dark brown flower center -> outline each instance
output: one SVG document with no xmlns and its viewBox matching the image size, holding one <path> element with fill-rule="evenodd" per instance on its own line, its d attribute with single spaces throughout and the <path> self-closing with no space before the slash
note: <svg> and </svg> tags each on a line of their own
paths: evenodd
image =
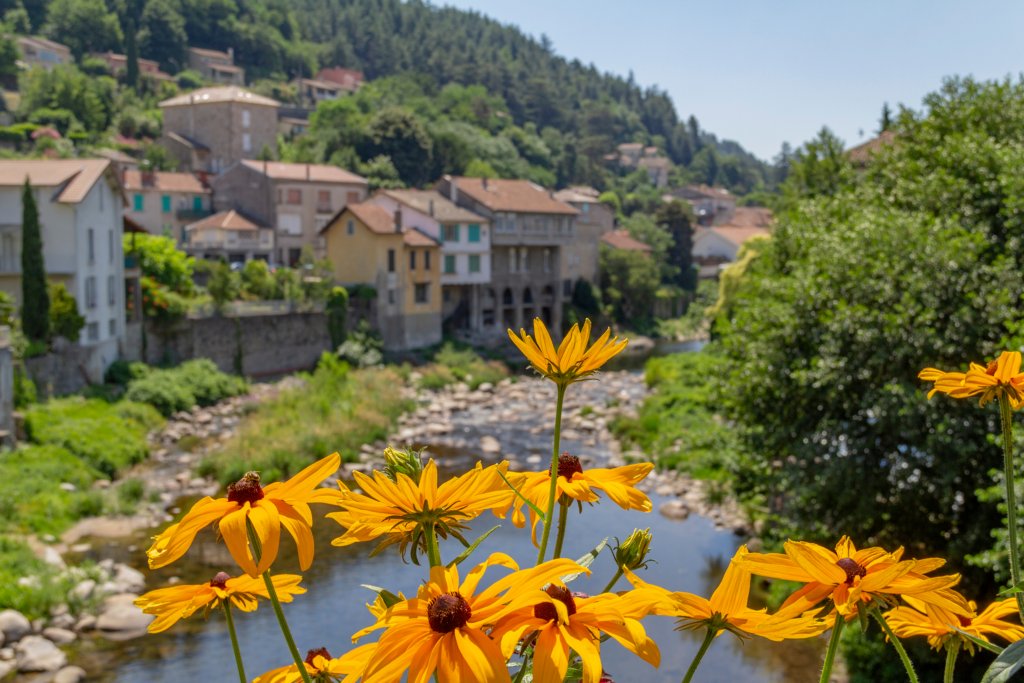
<svg viewBox="0 0 1024 683">
<path fill-rule="evenodd" d="M 961 627 L 965 628 L 971 626 L 973 620 L 970 618 L 958 615 L 957 616 Z"/>
<path fill-rule="evenodd" d="M 315 666 L 314 661 L 317 656 L 321 656 L 330 661 L 331 657 L 329 652 L 326 648 L 322 647 L 321 648 L 309 650 L 304 661 L 311 666 Z"/>
<path fill-rule="evenodd" d="M 470 606 L 460 593 L 454 591 L 435 597 L 429 602 L 427 610 L 428 622 L 432 630 L 439 633 L 449 633 L 464 626 L 468 622 L 472 615 Z"/>
<path fill-rule="evenodd" d="M 226 589 L 226 582 L 232 577 L 223 571 L 216 574 L 210 582 L 210 586 L 215 588 Z"/>
<path fill-rule="evenodd" d="M 583 470 L 578 457 L 571 455 L 567 452 L 563 452 L 558 459 L 558 475 L 570 481 L 575 473 L 581 473 L 582 475 Z"/>
<path fill-rule="evenodd" d="M 238 481 L 228 486 L 227 493 L 228 500 L 239 504 L 249 503 L 252 504 L 264 498 L 263 488 L 260 485 L 260 475 L 256 472 L 248 472 Z"/>
<path fill-rule="evenodd" d="M 986 373 L 991 376 L 995 375 L 998 368 L 998 360 L 994 360 L 989 362 L 986 368 Z"/>
<path fill-rule="evenodd" d="M 862 577 L 866 576 L 866 569 L 851 558 L 841 558 L 836 563 L 846 574 L 846 585 L 852 585 L 854 581 L 854 577 Z"/>
<path fill-rule="evenodd" d="M 573 595 L 567 588 L 554 585 L 550 585 L 544 590 L 548 595 L 566 605 L 568 615 L 570 616 L 576 613 L 576 607 Z M 534 617 L 547 621 L 558 620 L 557 610 L 553 604 L 545 602 L 535 606 L 534 611 Z"/>
</svg>

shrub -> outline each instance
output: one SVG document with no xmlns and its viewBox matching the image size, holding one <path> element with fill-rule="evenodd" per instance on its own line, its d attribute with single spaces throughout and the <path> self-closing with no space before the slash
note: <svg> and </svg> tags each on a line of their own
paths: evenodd
<svg viewBox="0 0 1024 683">
<path fill-rule="evenodd" d="M 13 396 L 15 408 L 22 409 L 34 403 L 38 400 L 37 393 L 37 389 L 34 382 L 26 373 L 21 363 L 16 363 L 14 368 L 13 387 Z"/>
<path fill-rule="evenodd" d="M 433 363 L 421 369 L 420 386 L 427 389 L 437 389 L 456 382 L 465 382 L 472 390 L 484 383 L 495 383 L 508 376 L 508 370 L 502 363 L 494 361 L 486 361 L 469 348 L 459 349 L 447 341 L 435 354 Z"/>
<path fill-rule="evenodd" d="M 127 400 L 150 404 L 167 417 L 177 411 L 188 410 L 197 405 L 206 406 L 211 405 L 225 398 L 240 395 L 247 391 L 249 385 L 242 379 L 220 371 L 214 363 L 207 359 L 190 360 L 175 368 L 163 369 L 150 369 L 143 375 L 130 381 L 125 396 Z"/>
<path fill-rule="evenodd" d="M 168 416 L 176 412 L 191 409 L 196 403 L 196 398 L 189 386 L 178 381 L 176 377 L 168 376 L 168 371 L 156 371 L 144 377 L 130 382 L 125 395 L 127 400 L 151 405 L 163 415 Z"/>
<path fill-rule="evenodd" d="M 381 349 L 382 345 L 380 340 L 364 328 L 361 327 L 348 335 L 346 340 L 336 349 L 338 357 L 357 367 L 365 368 L 380 365 L 383 359 Z"/>
<path fill-rule="evenodd" d="M 140 362 L 130 362 L 121 360 L 117 360 L 108 368 L 103 379 L 106 383 L 127 386 L 132 380 L 144 378 L 153 369 L 144 363 Z"/>
<path fill-rule="evenodd" d="M 79 340 L 81 330 L 85 324 L 85 319 L 79 312 L 76 299 L 69 293 L 64 284 L 60 283 L 49 283 L 50 309 L 50 324 L 51 334 L 62 337 L 74 343 Z"/>
<path fill-rule="evenodd" d="M 327 321 L 332 347 L 337 349 L 345 340 L 349 298 L 348 291 L 343 287 L 334 287 L 331 291 L 326 304 Z"/>
<path fill-rule="evenodd" d="M 58 577 L 56 569 L 36 557 L 32 550 L 21 540 L 0 536 L 0 609 L 14 609 L 33 619 L 50 616 L 50 608 L 67 601 L 68 580 Z M 33 577 L 37 580 L 27 585 L 19 584 L 19 579 L 27 576 Z"/>
<path fill-rule="evenodd" d="M 199 406 L 204 406 L 212 405 L 225 398 L 241 395 L 248 390 L 248 384 L 244 379 L 220 371 L 214 362 L 208 359 L 196 359 L 184 363 L 176 369 L 161 371 L 165 373 L 176 374 L 190 388 Z"/>
</svg>

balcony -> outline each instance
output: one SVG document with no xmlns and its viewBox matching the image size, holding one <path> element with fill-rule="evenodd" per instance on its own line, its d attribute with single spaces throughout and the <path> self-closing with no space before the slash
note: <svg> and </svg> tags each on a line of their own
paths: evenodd
<svg viewBox="0 0 1024 683">
<path fill-rule="evenodd" d="M 206 217 L 213 213 L 212 209 L 202 208 L 198 209 L 194 208 L 180 208 L 176 210 L 176 216 L 178 220 L 185 221 L 196 221 Z"/>
</svg>

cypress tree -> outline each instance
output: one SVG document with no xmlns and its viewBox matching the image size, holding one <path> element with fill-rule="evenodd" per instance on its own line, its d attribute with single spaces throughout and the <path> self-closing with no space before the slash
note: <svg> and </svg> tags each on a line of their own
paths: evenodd
<svg viewBox="0 0 1024 683">
<path fill-rule="evenodd" d="M 126 63 L 125 84 L 133 89 L 137 89 L 139 78 L 139 69 L 136 39 L 136 27 L 134 19 L 129 18 L 126 25 L 125 37 Z"/>
<path fill-rule="evenodd" d="M 22 198 L 22 252 L 21 256 L 22 278 L 22 324 L 24 333 L 28 339 L 39 342 L 48 342 L 50 323 L 49 311 L 50 307 L 43 256 L 43 248 L 37 208 L 28 177 L 26 178 Z"/>
</svg>

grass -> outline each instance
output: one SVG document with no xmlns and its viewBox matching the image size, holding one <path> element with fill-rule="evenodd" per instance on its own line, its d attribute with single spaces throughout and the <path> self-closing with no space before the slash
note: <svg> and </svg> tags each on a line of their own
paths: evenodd
<svg viewBox="0 0 1024 683">
<path fill-rule="evenodd" d="M 44 445 L 29 445 L 0 454 L 0 533 L 15 533 L 59 534 L 76 520 L 83 517 L 102 513 L 104 506 L 104 494 L 91 488 L 93 482 L 102 477 L 102 473 L 59 445 L 48 444 Z M 76 490 L 70 491 L 61 488 L 61 483 L 73 485 Z"/>
<path fill-rule="evenodd" d="M 165 416 L 169 416 L 175 412 L 190 409 L 197 405 L 202 406 L 212 405 L 223 399 L 246 393 L 248 386 L 244 379 L 220 371 L 214 363 L 206 358 L 186 362 L 174 368 L 145 370 L 132 363 L 127 371 L 118 375 L 131 377 L 124 397 L 128 400 L 152 405 Z"/>
<path fill-rule="evenodd" d="M 201 463 L 199 473 L 205 476 L 213 476 L 225 485 L 241 478 L 246 471 L 257 470 L 267 482 L 287 478 L 315 460 L 336 451 L 340 452 L 345 461 L 356 461 L 361 445 L 386 438 L 399 415 L 410 407 L 397 389 L 403 384 L 398 370 L 385 367 L 354 370 L 331 354 L 323 354 L 315 373 L 302 375 L 305 386 L 285 391 L 273 399 L 260 404 L 243 419 L 235 436 Z"/>
<path fill-rule="evenodd" d="M 502 362 L 483 359 L 471 349 L 460 349 L 450 342 L 446 342 L 436 353 L 431 363 L 419 369 L 420 376 L 419 387 L 434 390 L 462 381 L 474 390 L 484 383 L 495 384 L 509 375 L 507 367 Z"/>
</svg>

